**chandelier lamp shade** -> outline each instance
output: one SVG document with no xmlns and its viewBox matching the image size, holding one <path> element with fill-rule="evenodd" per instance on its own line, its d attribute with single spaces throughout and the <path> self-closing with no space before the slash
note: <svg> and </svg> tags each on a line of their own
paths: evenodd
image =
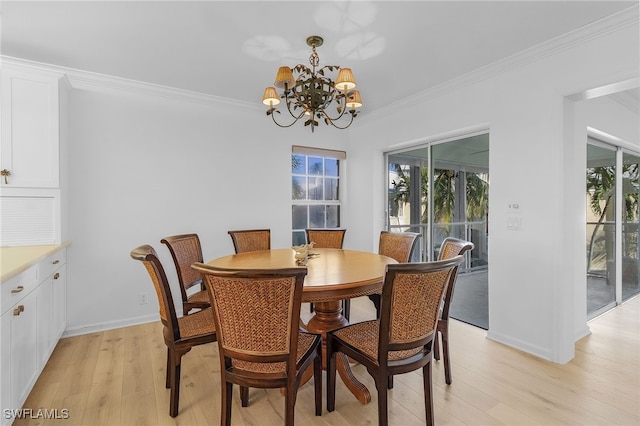
<svg viewBox="0 0 640 426">
<path fill-rule="evenodd" d="M 304 126 L 311 126 L 312 133 L 322 120 L 326 125 L 331 125 L 339 129 L 345 129 L 350 126 L 358 113 L 356 109 L 362 107 L 362 102 L 359 91 L 355 90 L 356 81 L 350 68 L 342 68 L 338 66 L 328 65 L 319 68 L 319 57 L 315 49 L 323 44 L 323 39 L 319 36 L 309 36 L 306 41 L 312 49 L 309 61 L 312 68 L 299 64 L 292 68 L 283 65 L 278 69 L 273 86 L 265 89 L 262 102 L 269 107 L 266 114 L 272 117 L 275 124 L 281 127 L 290 127 L 304 117 Z M 280 122 L 276 118 L 276 114 L 282 114 L 276 107 L 283 101 L 289 117 Z M 335 82 L 327 74 L 337 72 Z M 335 107 L 335 114 L 331 111 L 333 103 Z M 281 94 L 276 90 L 281 89 Z"/>
</svg>

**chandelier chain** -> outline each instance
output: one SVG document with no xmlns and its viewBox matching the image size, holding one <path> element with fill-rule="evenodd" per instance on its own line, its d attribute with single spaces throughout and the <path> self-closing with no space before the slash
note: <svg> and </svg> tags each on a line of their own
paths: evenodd
<svg viewBox="0 0 640 426">
<path fill-rule="evenodd" d="M 315 46 L 312 47 L 312 52 L 309 58 L 309 61 L 313 68 L 314 73 L 315 72 L 315 68 L 319 65 L 319 55 L 317 54 Z"/>
</svg>

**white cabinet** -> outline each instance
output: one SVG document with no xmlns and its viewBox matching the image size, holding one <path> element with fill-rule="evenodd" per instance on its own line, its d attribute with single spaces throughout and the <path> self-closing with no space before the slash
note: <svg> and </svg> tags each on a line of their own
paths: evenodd
<svg viewBox="0 0 640 426">
<path fill-rule="evenodd" d="M 59 93 L 61 74 L 26 69 L 4 64 L 0 73 L 1 81 L 1 109 L 2 127 L 1 132 L 0 169 L 11 174 L 1 177 L 1 185 L 5 187 L 55 188 L 59 187 L 60 98 Z"/>
<path fill-rule="evenodd" d="M 66 175 L 64 158 L 60 154 L 65 143 L 67 86 L 65 75 L 4 61 L 0 73 L 0 177 L 0 203 L 2 207 L 0 214 L 0 246 L 15 246 L 60 244 L 65 237 L 62 227 L 65 203 L 61 199 L 61 188 L 65 187 Z"/>
<path fill-rule="evenodd" d="M 62 264 L 59 269 L 55 271 L 51 277 L 52 293 L 51 302 L 52 300 L 52 312 L 51 331 L 49 351 L 48 357 L 67 327 L 66 326 L 66 265 Z"/>
<path fill-rule="evenodd" d="M 10 360 L 10 368 L 5 369 L 3 358 L 3 372 L 10 369 L 10 389 L 5 402 L 5 397 L 3 393 L 3 408 L 20 408 L 36 380 L 37 371 L 36 332 L 37 308 L 36 293 L 31 293 L 1 317 L 3 332 L 3 347 L 6 343 L 10 348 L 9 354 Z M 2 381 L 7 381 L 7 377 L 3 376 Z"/>
<path fill-rule="evenodd" d="M 63 253 L 48 259 L 41 264 L 41 275 L 46 276 L 39 287 L 36 297 L 38 317 L 37 322 L 37 345 L 36 350 L 39 364 L 44 365 L 50 356 L 66 326 L 66 266 L 61 259 L 64 259 Z M 42 271 L 48 266 L 57 266 L 48 271 Z"/>
<path fill-rule="evenodd" d="M 14 420 L 3 410 L 17 410 L 21 408 L 54 349 L 66 326 L 66 249 L 62 249 L 13 278 L 2 284 L 0 298 L 2 309 L 0 320 L 1 333 L 0 360 L 0 405 L 3 409 L 1 425 L 9 425 Z"/>
</svg>

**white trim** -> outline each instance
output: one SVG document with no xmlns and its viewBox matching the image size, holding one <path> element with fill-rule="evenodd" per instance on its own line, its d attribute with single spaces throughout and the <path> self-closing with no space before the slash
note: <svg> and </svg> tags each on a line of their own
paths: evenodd
<svg viewBox="0 0 640 426">
<path fill-rule="evenodd" d="M 568 96 L 568 99 L 575 101 L 589 100 L 603 96 L 611 95 L 628 90 L 640 87 L 640 77 L 634 77 L 626 80 L 587 90 Z M 636 105 L 636 111 L 637 109 L 637 103 Z"/>
<path fill-rule="evenodd" d="M 346 152 L 341 150 L 337 150 L 321 148 L 310 147 L 306 146 L 292 145 L 292 154 L 300 154 L 304 155 L 334 158 L 342 160 L 346 160 Z"/>
<path fill-rule="evenodd" d="M 139 325 L 159 321 L 159 314 L 155 314 L 153 315 L 149 315 L 132 318 L 124 320 L 111 321 L 103 323 L 94 324 L 65 329 L 62 338 L 87 334 L 122 328 L 125 327 Z"/>
<path fill-rule="evenodd" d="M 397 154 L 420 147 L 432 144 L 438 144 L 485 134 L 490 132 L 490 125 L 487 123 L 482 123 L 480 124 L 466 127 L 441 133 L 430 136 L 403 142 L 389 146 L 390 147 L 382 152 L 385 154 Z"/>
<path fill-rule="evenodd" d="M 562 364 L 566 363 L 571 360 L 566 360 L 554 359 L 552 351 L 537 345 L 532 345 L 525 341 L 513 338 L 512 336 L 490 330 L 488 330 L 486 337 L 491 340 L 530 354 L 534 355 L 547 360 Z"/>
<path fill-rule="evenodd" d="M 101 92 L 123 91 L 140 95 L 146 95 L 157 96 L 177 101 L 185 101 L 199 104 L 210 105 L 226 104 L 246 108 L 261 110 L 262 104 L 246 102 L 222 97 L 139 81 L 133 80 L 97 73 L 31 61 L 23 59 L 5 56 L 0 56 L 0 61 L 4 64 L 9 64 L 41 71 L 52 71 L 64 74 L 66 78 L 65 83 L 74 89 Z"/>
<path fill-rule="evenodd" d="M 587 127 L 587 136 L 615 147 L 620 147 L 626 150 L 630 151 L 635 154 L 640 154 L 640 146 L 627 141 L 592 127 Z"/>
<path fill-rule="evenodd" d="M 623 205 L 625 201 L 623 190 L 623 151 L 621 147 L 616 150 L 615 169 L 615 207 L 614 214 L 615 220 L 614 229 L 615 241 L 614 245 L 615 261 L 614 267 L 615 271 L 615 299 L 616 305 L 622 302 L 622 271 L 623 253 L 622 249 L 623 241 L 623 212 L 625 212 Z"/>
</svg>

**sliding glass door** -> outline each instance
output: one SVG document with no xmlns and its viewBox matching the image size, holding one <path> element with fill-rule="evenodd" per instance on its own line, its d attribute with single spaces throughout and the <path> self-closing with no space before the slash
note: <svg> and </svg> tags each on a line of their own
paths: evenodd
<svg viewBox="0 0 640 426">
<path fill-rule="evenodd" d="M 487 275 L 488 265 L 488 248 L 489 134 L 485 133 L 464 138 L 428 144 L 401 151 L 387 153 L 388 177 L 387 217 L 389 230 L 393 232 L 420 232 L 419 249 L 414 252 L 413 261 L 429 261 L 437 259 L 442 241 L 447 237 L 453 237 L 474 242 L 473 251 L 466 253 L 465 262 L 460 268 L 457 288 L 452 306 L 452 316 L 456 318 L 456 299 L 464 301 L 463 308 L 467 309 L 467 313 L 458 312 L 460 317 L 470 315 L 462 320 L 488 329 Z M 473 275 L 474 284 L 469 285 L 470 292 L 465 292 L 463 281 L 471 278 L 471 272 L 478 272 Z"/>
<path fill-rule="evenodd" d="M 587 239 L 586 243 L 587 265 L 587 311 L 589 319 L 596 316 L 639 292 L 638 278 L 639 274 L 638 215 L 638 176 L 639 156 L 594 139 L 590 139 L 587 148 L 587 171 L 586 176 L 587 204 Z"/>
<path fill-rule="evenodd" d="M 639 183 L 638 178 L 640 162 L 640 157 L 631 153 L 623 152 L 622 196 L 624 200 L 624 213 L 622 219 L 621 231 L 622 235 L 621 240 L 622 241 L 621 276 L 620 289 L 622 301 L 634 296 L 640 292 L 639 280 L 640 264 L 640 245 L 638 244 L 639 232 L 639 223 L 638 200 Z"/>
</svg>

